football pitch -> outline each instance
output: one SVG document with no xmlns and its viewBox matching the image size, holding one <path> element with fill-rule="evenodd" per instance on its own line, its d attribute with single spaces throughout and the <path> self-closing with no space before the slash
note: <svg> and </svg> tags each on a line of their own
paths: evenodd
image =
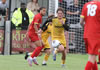
<svg viewBox="0 0 100 70">
<path fill-rule="evenodd" d="M 66 63 L 65 67 L 62 68 L 61 65 L 61 54 L 59 54 L 57 55 L 57 59 L 58 60 L 54 61 L 53 62 L 52 55 L 50 57 L 48 61 L 47 66 L 43 66 L 41 65 L 43 60 L 44 54 L 43 55 L 37 58 L 37 59 L 39 63 L 39 65 L 37 66 L 33 64 L 32 68 L 31 66 L 30 68 L 26 60 L 24 60 L 24 55 L 14 55 L 6 56 L 0 55 L 0 70 L 84 70 L 84 69 L 86 62 L 88 59 L 87 60 L 88 55 L 84 54 L 86 55 L 78 54 L 68 54 L 66 58 Z M 100 70 L 100 65 L 97 66 L 99 66 L 99 70 Z"/>
</svg>

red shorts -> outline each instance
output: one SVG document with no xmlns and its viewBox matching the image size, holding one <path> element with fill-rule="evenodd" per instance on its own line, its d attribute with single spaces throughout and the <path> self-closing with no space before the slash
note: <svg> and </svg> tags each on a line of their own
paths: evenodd
<svg viewBox="0 0 100 70">
<path fill-rule="evenodd" d="M 38 41 L 39 39 L 38 35 L 35 33 L 28 33 L 29 37 L 30 38 L 32 42 Z"/>
<path fill-rule="evenodd" d="M 88 54 L 97 55 L 99 54 L 100 46 L 100 39 L 96 39 L 84 38 L 86 49 L 86 50 Z"/>
</svg>

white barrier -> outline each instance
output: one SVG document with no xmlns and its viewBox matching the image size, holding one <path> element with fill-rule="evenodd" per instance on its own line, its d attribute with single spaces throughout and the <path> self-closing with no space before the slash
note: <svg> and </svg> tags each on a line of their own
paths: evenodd
<svg viewBox="0 0 100 70">
<path fill-rule="evenodd" d="M 11 30 L 10 27 L 11 29 L 11 25 L 10 21 L 6 21 L 5 26 L 5 40 L 4 51 L 4 55 L 10 55 L 10 35 L 11 37 L 10 32 Z"/>
</svg>

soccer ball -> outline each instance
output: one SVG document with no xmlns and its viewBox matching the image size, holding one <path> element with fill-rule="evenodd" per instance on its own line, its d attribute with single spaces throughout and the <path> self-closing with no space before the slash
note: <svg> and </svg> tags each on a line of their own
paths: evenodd
<svg viewBox="0 0 100 70">
<path fill-rule="evenodd" d="M 59 44 L 60 46 L 60 41 L 56 40 L 53 40 L 52 43 L 52 47 L 54 48 L 58 48 Z"/>
</svg>

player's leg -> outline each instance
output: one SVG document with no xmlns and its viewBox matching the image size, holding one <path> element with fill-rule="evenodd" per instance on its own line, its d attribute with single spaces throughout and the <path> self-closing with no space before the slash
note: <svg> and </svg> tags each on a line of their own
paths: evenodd
<svg viewBox="0 0 100 70">
<path fill-rule="evenodd" d="M 85 42 L 87 51 L 89 55 L 87 63 L 85 67 L 85 70 L 98 70 L 97 62 L 96 61 L 96 57 L 98 54 L 98 49 L 100 49 L 100 43 L 99 45 L 100 41 L 100 40 L 94 39 L 90 39 L 86 38 L 85 40 L 84 38 Z"/>
<path fill-rule="evenodd" d="M 48 45 L 48 43 L 46 44 L 47 38 L 48 40 L 49 35 L 46 30 L 45 33 L 44 31 L 41 35 L 44 46 L 45 45 L 49 46 Z M 43 43 L 41 43 L 37 42 L 36 43 L 38 45 L 38 43 L 41 45 Z M 32 55 L 33 58 L 34 56 L 34 54 L 30 54 Z M 35 43 L 34 43 L 34 44 L 35 44 Z"/>
<path fill-rule="evenodd" d="M 47 62 L 51 52 L 50 50 L 50 46 L 48 40 L 48 39 L 50 35 L 51 34 L 46 31 L 42 33 L 42 40 L 44 44 L 44 48 L 45 54 L 44 59 L 42 64 L 43 66 L 48 64 L 46 64 Z"/>
<path fill-rule="evenodd" d="M 45 53 L 44 59 L 42 65 L 47 65 L 47 62 L 51 52 L 50 47 L 48 40 L 47 38 L 47 40 L 44 47 Z"/>
<path fill-rule="evenodd" d="M 96 65 L 96 55 L 93 55 L 89 54 L 88 61 L 86 65 L 85 70 L 97 70 L 97 66 L 96 68 L 94 67 L 98 65 Z"/>
<path fill-rule="evenodd" d="M 28 50 L 25 54 L 25 58 L 24 56 L 25 60 L 27 60 L 28 57 L 32 55 L 32 52 L 28 52 Z M 31 45 L 35 50 L 34 46 L 35 47 L 34 43 L 32 41 Z M 42 55 L 42 51 L 39 55 L 40 57 Z M 33 44 L 32 45 L 32 43 L 33 43 Z M 34 50 L 33 49 L 33 51 L 34 51 Z"/>
<path fill-rule="evenodd" d="M 58 53 L 59 50 L 61 52 L 64 51 L 64 46 L 63 46 L 63 42 L 65 43 L 66 41 L 64 38 L 66 37 L 62 36 L 62 37 L 54 37 L 53 40 L 57 40 L 60 41 L 61 44 L 58 46 L 58 48 L 54 48 L 54 51 L 53 51 L 53 60 L 56 61 L 56 55 Z M 63 41 L 63 39 L 65 40 Z M 65 42 L 64 41 L 65 41 Z M 66 44 L 65 44 L 66 45 Z"/>
<path fill-rule="evenodd" d="M 65 65 L 66 55 L 67 51 L 66 53 L 66 48 L 64 48 L 64 46 L 62 44 L 60 45 L 59 46 L 54 52 L 53 57 L 54 62 L 56 60 L 56 56 L 57 52 L 61 52 L 62 54 L 62 60 L 61 64 L 63 68 Z"/>
<path fill-rule="evenodd" d="M 27 51 L 24 58 L 25 58 L 26 61 L 28 57 L 32 55 L 32 52 L 29 52 Z M 29 42 L 29 44 L 33 49 L 34 47 L 33 52 L 34 50 L 36 46 L 36 44 L 35 46 L 33 42 Z"/>
<path fill-rule="evenodd" d="M 27 59 L 31 54 L 32 56 L 32 53 L 26 52 L 25 55 L 25 60 L 27 60 Z"/>
<path fill-rule="evenodd" d="M 42 44 L 40 40 L 36 41 L 33 43 L 37 46 L 32 53 L 30 57 L 27 58 L 29 59 L 27 59 L 30 66 L 32 66 L 32 62 L 33 60 L 34 64 L 38 65 L 38 63 L 35 57 L 37 57 L 40 53 L 44 46 L 42 46 Z"/>
<path fill-rule="evenodd" d="M 41 40 L 38 40 L 34 42 L 33 42 L 35 46 L 36 44 L 36 47 L 33 52 L 31 56 L 29 57 L 27 58 L 29 59 L 27 59 L 30 66 L 32 66 L 32 62 L 33 60 L 34 64 L 38 65 L 37 60 L 33 57 L 37 57 L 40 53 L 44 46 L 43 45 Z"/>
<path fill-rule="evenodd" d="M 62 54 L 62 61 L 61 64 L 63 68 L 65 65 L 66 56 L 67 52 L 66 48 L 67 44 L 66 46 L 66 40 L 64 36 L 63 37 L 60 41 L 62 45 L 63 49 L 64 50 L 60 50 Z"/>
<path fill-rule="evenodd" d="M 65 66 L 66 54 L 67 54 L 66 51 L 66 47 L 63 52 L 62 50 L 62 60 L 61 64 L 63 68 Z"/>
<path fill-rule="evenodd" d="M 33 53 L 26 52 L 25 59 L 26 60 L 27 59 L 28 61 L 28 56 L 29 58 L 32 54 Z M 36 57 L 32 58 L 32 59 L 31 63 L 33 61 L 34 64 L 38 65 L 38 63 L 36 59 Z M 42 55 L 42 51 L 39 55 L 40 57 Z"/>
<path fill-rule="evenodd" d="M 98 70 L 98 66 L 96 60 L 94 64 L 94 69 L 92 70 Z"/>
<path fill-rule="evenodd" d="M 47 65 L 47 62 L 51 52 L 50 48 L 46 48 L 48 49 L 45 49 L 45 54 L 44 59 L 42 65 L 45 66 Z"/>
<path fill-rule="evenodd" d="M 98 64 L 100 64 L 100 52 L 99 50 L 98 60 Z"/>
<path fill-rule="evenodd" d="M 40 41 L 40 40 L 33 43 L 37 46 L 33 52 L 31 56 L 33 59 L 33 57 L 37 57 L 41 51 L 44 47 L 42 41 Z"/>
<path fill-rule="evenodd" d="M 56 54 L 59 52 L 63 52 L 64 50 L 64 46 L 62 44 L 57 47 L 59 48 L 54 48 L 53 55 L 53 60 L 56 61 Z"/>
<path fill-rule="evenodd" d="M 56 61 L 56 55 L 58 51 L 58 48 L 53 48 L 53 51 L 52 50 L 53 54 L 53 60 Z M 58 38 L 56 37 L 51 36 L 52 38 L 52 42 L 54 40 L 58 40 Z M 51 46 L 53 47 L 53 45 Z"/>
</svg>

